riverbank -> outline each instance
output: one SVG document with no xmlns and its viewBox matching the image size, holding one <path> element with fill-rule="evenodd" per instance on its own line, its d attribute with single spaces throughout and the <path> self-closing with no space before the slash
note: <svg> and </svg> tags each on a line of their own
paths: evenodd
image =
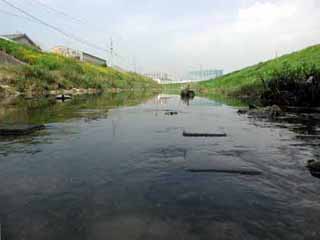
<svg viewBox="0 0 320 240">
<path fill-rule="evenodd" d="M 314 106 L 320 104 L 318 99 L 320 75 L 320 45 L 315 45 L 294 53 L 282 56 L 278 58 L 271 60 L 228 74 L 216 79 L 203 82 L 196 84 L 196 87 L 205 92 L 216 91 L 228 95 L 249 99 L 256 102 L 260 102 L 264 105 L 270 105 L 274 104 L 285 105 L 309 105 Z"/>
<path fill-rule="evenodd" d="M 32 95 L 46 95 L 52 92 L 70 91 L 76 89 L 80 89 L 80 92 L 87 91 L 101 92 L 102 91 L 117 91 L 137 89 L 141 90 L 148 89 L 159 89 L 158 84 L 154 81 L 141 75 L 131 72 L 121 72 L 109 67 L 98 66 L 50 53 L 41 52 L 35 49 L 12 42 L 0 39 L 0 52 L 7 54 L 17 60 L 17 62 L 8 62 L 6 57 L 6 64 L 0 64 L 0 95 L 15 95 L 19 94 Z"/>
</svg>

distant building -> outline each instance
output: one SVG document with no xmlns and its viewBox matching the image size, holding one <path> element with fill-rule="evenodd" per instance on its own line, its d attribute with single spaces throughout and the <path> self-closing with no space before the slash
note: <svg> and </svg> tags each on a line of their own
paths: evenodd
<svg viewBox="0 0 320 240">
<path fill-rule="evenodd" d="M 169 82 L 173 81 L 173 77 L 168 74 L 169 73 L 159 72 L 154 72 L 152 73 L 145 73 L 144 76 L 151 78 L 159 83 Z"/>
<path fill-rule="evenodd" d="M 95 56 L 85 52 L 82 52 L 82 56 L 81 61 L 91 63 L 97 65 L 103 66 L 107 66 L 107 64 L 106 60 Z"/>
<path fill-rule="evenodd" d="M 81 60 L 81 51 L 76 50 L 69 48 L 61 46 L 59 46 L 52 48 L 51 51 L 52 52 L 66 57 L 75 59 L 80 60 Z"/>
<path fill-rule="evenodd" d="M 212 69 L 209 69 L 205 70 L 191 71 L 187 74 L 186 78 L 189 80 L 192 80 L 197 81 L 213 79 L 219 77 L 223 75 L 223 70 Z"/>
<path fill-rule="evenodd" d="M 41 48 L 26 34 L 8 34 L 6 35 L 1 35 L 0 38 L 7 40 L 16 42 L 27 46 L 32 47 L 36 49 L 41 50 Z"/>
<path fill-rule="evenodd" d="M 126 70 L 121 67 L 116 65 L 112 65 L 112 68 L 120 72 L 128 72 Z"/>
<path fill-rule="evenodd" d="M 58 46 L 51 49 L 51 52 L 67 57 L 79 60 L 79 61 L 91 63 L 97 65 L 103 66 L 107 66 L 107 64 L 106 60 L 88 53 L 62 46 Z"/>
</svg>

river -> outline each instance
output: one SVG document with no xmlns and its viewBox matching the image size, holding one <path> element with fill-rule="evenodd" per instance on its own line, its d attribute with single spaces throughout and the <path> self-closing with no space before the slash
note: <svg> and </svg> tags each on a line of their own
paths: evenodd
<svg viewBox="0 0 320 240">
<path fill-rule="evenodd" d="M 319 140 L 316 136 L 320 130 L 317 124 L 295 117 L 274 121 L 250 118 L 237 114 L 237 108 L 219 100 L 197 97 L 193 101 L 185 102 L 175 95 L 123 94 L 79 97 L 68 102 L 57 103 L 47 100 L 19 100 L 5 107 L 0 113 L 3 122 L 46 123 L 47 129 L 30 136 L 0 139 L 0 219 L 2 239 L 88 239 L 92 240 L 113 239 L 125 240 L 146 239 L 203 239 L 234 240 L 277 239 L 281 240 L 320 239 L 319 221 L 320 217 L 320 179 L 312 176 L 305 166 L 307 160 L 319 158 Z M 236 172 L 198 172 L 189 170 L 216 168 L 223 169 L 245 169 L 258 171 L 260 174 L 242 174 Z M 225 133 L 227 137 L 183 137 L 183 131 Z M 308 139 L 311 130 L 313 137 Z"/>
</svg>

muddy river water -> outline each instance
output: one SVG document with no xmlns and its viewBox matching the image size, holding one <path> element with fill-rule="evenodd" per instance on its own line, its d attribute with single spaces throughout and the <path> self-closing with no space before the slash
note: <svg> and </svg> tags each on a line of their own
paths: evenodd
<svg viewBox="0 0 320 240">
<path fill-rule="evenodd" d="M 231 240 L 280 239 L 320 239 L 320 179 L 311 175 L 305 166 L 307 160 L 319 158 L 320 141 L 318 121 L 311 121 L 315 116 L 293 114 L 280 120 L 253 119 L 245 115 L 237 115 L 237 108 L 212 99 L 197 97 L 188 103 L 173 95 L 145 96 L 129 96 L 123 95 L 81 97 L 64 103 L 37 103 L 33 100 L 23 100 L 2 110 L 1 121 L 14 122 L 46 123 L 47 129 L 29 136 L 11 138 L 5 137 L 0 138 L 0 219 L 2 239 L 71 239 L 109 240 L 178 239 Z M 227 137 L 183 137 L 184 132 L 198 132 L 225 133 Z M 259 174 L 248 174 L 251 170 Z M 222 171 L 204 171 L 217 169 Z"/>
</svg>

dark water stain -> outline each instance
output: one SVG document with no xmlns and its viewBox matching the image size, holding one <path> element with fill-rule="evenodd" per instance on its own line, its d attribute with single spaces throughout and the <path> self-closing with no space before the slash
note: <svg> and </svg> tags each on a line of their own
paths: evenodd
<svg viewBox="0 0 320 240">
<path fill-rule="evenodd" d="M 80 97 L 65 103 L 52 103 L 45 100 L 37 102 L 20 100 L 1 116 L 3 122 L 47 123 L 47 129 L 40 133 L 25 137 L 0 139 L 0 220 L 3 239 L 187 239 L 267 239 L 319 239 L 318 221 L 320 217 L 320 180 L 311 175 L 305 167 L 306 160 L 319 157 L 319 142 L 318 135 L 320 127 L 313 113 L 312 117 L 295 113 L 277 121 L 253 119 L 238 115 L 236 109 L 221 102 L 204 98 L 196 98 L 187 104 L 174 95 L 162 95 L 154 97 L 146 93 L 110 95 Z M 189 164 L 211 163 L 218 158 L 222 167 L 237 167 L 240 163 L 253 169 L 262 174 L 249 176 L 230 172 L 211 172 L 193 173 L 185 170 Z M 185 138 L 182 134 L 185 129 L 194 132 L 228 132 L 228 138 Z M 179 112 L 173 117 L 168 117 L 163 113 L 169 110 Z M 227 162 L 231 157 L 235 162 Z"/>
</svg>

